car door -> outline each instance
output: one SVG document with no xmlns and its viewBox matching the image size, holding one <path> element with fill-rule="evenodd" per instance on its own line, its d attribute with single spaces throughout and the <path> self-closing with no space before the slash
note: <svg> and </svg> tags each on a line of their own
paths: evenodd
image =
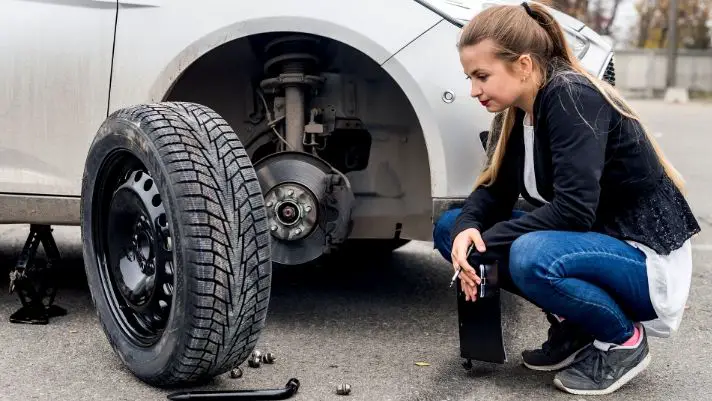
<svg viewBox="0 0 712 401">
<path fill-rule="evenodd" d="M 92 139 L 107 113 L 115 23 L 118 4 L 116 0 L 4 0 L 0 13 L 0 193 L 11 193 L 79 196 L 86 152 Z"/>
</svg>

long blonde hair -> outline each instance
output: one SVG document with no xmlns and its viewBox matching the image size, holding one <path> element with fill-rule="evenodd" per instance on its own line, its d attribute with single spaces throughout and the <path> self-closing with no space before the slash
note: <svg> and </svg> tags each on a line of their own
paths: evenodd
<svg viewBox="0 0 712 401">
<path fill-rule="evenodd" d="M 608 83 L 588 73 L 574 54 L 566 41 L 562 28 L 545 6 L 535 2 L 528 2 L 527 5 L 532 14 L 522 5 L 505 5 L 491 6 L 474 17 L 463 29 L 458 44 L 458 49 L 477 44 L 483 40 L 490 39 L 494 42 L 497 57 L 506 62 L 515 62 L 522 54 L 529 53 L 542 79 L 540 88 L 550 79 L 547 66 L 559 63 L 565 64 L 572 73 L 577 73 L 587 78 L 597 89 L 612 107 L 625 117 L 638 122 L 657 155 L 666 173 L 680 190 L 684 191 L 684 181 L 680 174 L 665 157 L 655 138 L 650 135 L 641 122 L 639 117 L 625 101 L 615 88 Z M 507 143 L 515 122 L 516 110 L 513 106 L 504 111 L 501 124 L 492 124 L 493 128 L 502 127 L 490 159 L 485 168 L 476 180 L 475 187 L 491 185 L 496 179 L 505 153 Z"/>
</svg>

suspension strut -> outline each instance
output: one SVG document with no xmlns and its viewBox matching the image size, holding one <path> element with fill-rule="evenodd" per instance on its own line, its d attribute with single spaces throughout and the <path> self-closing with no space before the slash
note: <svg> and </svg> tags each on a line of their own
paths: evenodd
<svg viewBox="0 0 712 401">
<path fill-rule="evenodd" d="M 304 151 L 303 139 L 305 125 L 306 93 L 321 86 L 326 79 L 316 74 L 320 61 L 317 50 L 319 43 L 317 38 L 305 35 L 287 35 L 271 41 L 265 47 L 265 53 L 269 57 L 264 66 L 265 74 L 272 77 L 261 81 L 260 86 L 267 93 L 275 94 L 284 92 L 285 102 L 285 140 L 292 151 Z"/>
</svg>

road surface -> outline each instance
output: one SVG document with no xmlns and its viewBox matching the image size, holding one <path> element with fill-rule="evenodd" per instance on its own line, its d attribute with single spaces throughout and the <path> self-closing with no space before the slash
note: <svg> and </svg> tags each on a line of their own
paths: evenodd
<svg viewBox="0 0 712 401">
<path fill-rule="evenodd" d="M 469 374 L 462 368 L 459 356 L 455 298 L 447 286 L 452 270 L 433 250 L 431 243 L 415 242 L 395 252 L 389 261 L 352 260 L 339 265 L 275 270 L 268 323 L 257 348 L 276 353 L 277 362 L 255 370 L 244 366 L 244 376 L 238 380 L 223 376 L 202 389 L 270 388 L 283 387 L 289 378 L 297 377 L 302 387 L 294 400 L 546 400 L 580 400 L 584 398 L 561 393 L 552 386 L 553 374 L 533 372 L 521 367 L 521 350 L 539 345 L 545 338 L 547 325 L 543 313 L 511 296 L 505 296 L 506 342 L 509 359 L 505 365 L 477 364 Z M 163 400 L 170 391 L 153 389 L 135 379 L 113 354 L 94 313 L 84 276 L 77 228 L 56 228 L 60 249 L 69 261 L 57 302 L 70 312 L 45 327 L 8 324 L 8 317 L 19 305 L 17 298 L 0 291 L 0 400 Z M 639 101 L 634 103 L 670 158 L 688 179 L 690 200 L 704 231 L 695 241 L 693 287 L 680 333 L 668 340 L 651 339 L 652 363 L 646 372 L 605 400 L 700 400 L 712 392 L 712 374 L 709 367 L 712 356 L 712 214 L 712 130 L 712 105 L 670 105 L 653 101 Z M 5 268 L 12 265 L 26 236 L 26 225 L 0 227 L 0 260 Z M 335 395 L 335 388 L 340 382 L 352 385 L 352 394 L 345 398 Z M 0 278 L 0 288 L 8 288 L 5 272 Z M 415 366 L 422 361 L 430 366 Z"/>
</svg>

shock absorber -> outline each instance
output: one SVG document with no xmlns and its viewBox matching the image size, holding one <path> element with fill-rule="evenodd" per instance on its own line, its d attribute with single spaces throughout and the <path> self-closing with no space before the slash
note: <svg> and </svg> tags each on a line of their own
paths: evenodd
<svg viewBox="0 0 712 401">
<path fill-rule="evenodd" d="M 319 43 L 318 38 L 306 35 L 286 35 L 271 41 L 265 46 L 265 54 L 269 57 L 263 66 L 265 74 L 271 77 L 261 81 L 260 86 L 265 92 L 275 94 L 283 92 L 285 99 L 285 140 L 292 151 L 304 151 L 303 141 L 305 122 L 306 96 L 307 90 L 313 90 L 322 85 L 325 79 L 320 76 L 316 75 L 320 60 L 316 54 Z"/>
</svg>

